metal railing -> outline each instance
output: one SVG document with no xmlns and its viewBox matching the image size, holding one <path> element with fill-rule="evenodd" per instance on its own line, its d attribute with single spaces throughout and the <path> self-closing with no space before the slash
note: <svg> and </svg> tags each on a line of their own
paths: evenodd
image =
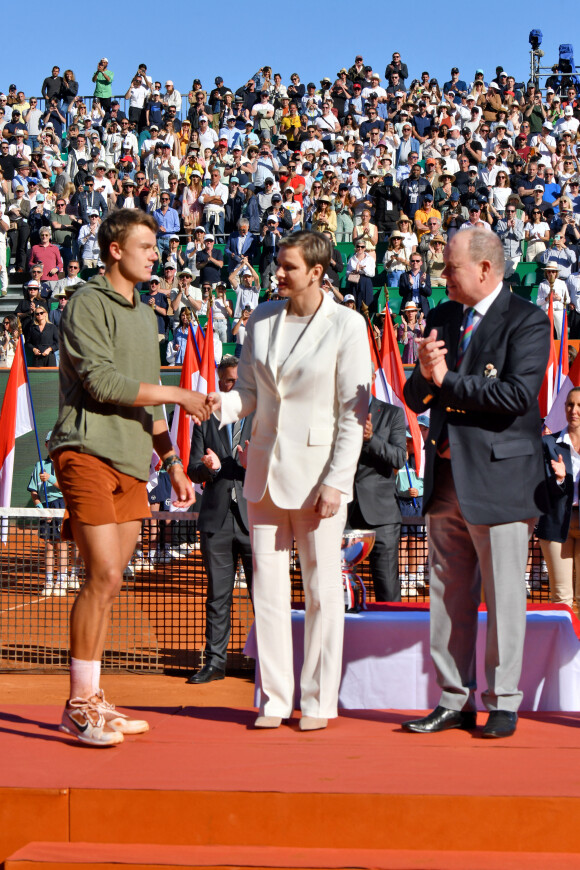
<svg viewBox="0 0 580 870">
<path fill-rule="evenodd" d="M 122 591 L 113 607 L 102 663 L 104 671 L 163 672 L 194 670 L 203 663 L 207 582 L 191 514 L 161 513 L 144 522 L 138 548 L 144 555 L 135 554 L 125 575 Z M 59 672 L 68 668 L 69 616 L 77 585 L 84 581 L 84 568 L 72 543 L 62 553 L 57 540 L 52 541 L 48 521 L 58 519 L 63 511 L 40 511 L 32 509 L 0 510 L 0 671 L 29 670 Z M 404 518 L 408 526 L 416 525 L 417 534 L 404 535 L 399 546 L 403 599 L 411 603 L 428 601 L 429 594 L 427 541 L 422 518 Z M 230 670 L 253 670 L 253 661 L 243 655 L 245 641 L 253 620 L 251 598 L 243 574 L 239 571 L 234 591 L 232 609 L 232 625 L 227 664 Z M 534 537 L 530 545 L 530 600 L 536 603 L 549 601 L 548 577 L 543 568 L 538 542 Z M 293 604 L 304 603 L 298 554 L 291 553 L 291 587 Z M 355 568 L 365 584 L 369 603 L 375 601 L 369 567 L 365 561 Z M 52 589 L 46 587 L 46 566 L 52 557 L 54 565 Z"/>
</svg>

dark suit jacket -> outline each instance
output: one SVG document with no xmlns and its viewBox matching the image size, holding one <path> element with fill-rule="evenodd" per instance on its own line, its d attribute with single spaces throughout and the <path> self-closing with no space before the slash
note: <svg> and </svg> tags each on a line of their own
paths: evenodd
<svg viewBox="0 0 580 870">
<path fill-rule="evenodd" d="M 406 430 L 403 410 L 372 397 L 369 409 L 372 417 L 373 435 L 369 442 L 364 441 L 354 480 L 354 498 L 366 522 L 372 526 L 400 522 L 401 516 L 395 496 L 395 479 L 394 472 L 404 465 L 406 453 Z"/>
<path fill-rule="evenodd" d="M 402 312 L 406 303 L 413 300 L 413 290 L 409 276 L 410 272 L 406 272 L 401 276 L 398 290 L 402 300 L 401 307 Z M 427 317 L 430 310 L 428 299 L 432 292 L 430 277 L 426 274 L 424 286 L 420 286 L 420 303 L 423 314 Z"/>
<path fill-rule="evenodd" d="M 561 432 L 544 436 L 543 440 L 548 504 L 538 523 L 537 534 L 539 538 L 550 541 L 565 542 L 568 536 L 573 503 L 574 489 L 572 462 L 569 444 L 557 442 Z M 562 455 L 566 469 L 566 476 L 562 486 L 558 484 L 551 466 L 551 460 L 558 460 L 558 455 Z"/>
<path fill-rule="evenodd" d="M 241 257 L 238 252 L 238 243 L 240 236 L 239 232 L 235 232 L 230 235 L 227 248 L 228 261 L 232 270 L 240 264 L 242 255 L 247 257 L 250 263 L 253 263 L 257 247 L 257 241 L 252 233 L 248 232 L 243 241 L 242 251 Z"/>
<path fill-rule="evenodd" d="M 548 318 L 539 308 L 511 293 L 505 284 L 475 332 L 458 370 L 454 371 L 464 307 L 458 302 L 444 302 L 428 313 L 425 335 L 435 328 L 448 350 L 446 359 L 449 370 L 440 388 L 424 379 L 418 363 L 404 389 L 405 398 L 411 409 L 418 413 L 431 409 L 429 436 L 427 440 L 423 506 L 427 514 L 432 493 L 436 449 L 443 427 L 447 423 L 454 483 L 463 515 L 469 523 L 490 525 L 527 520 L 541 513 L 545 492 L 538 395 L 546 369 L 550 339 Z M 497 377 L 486 377 L 484 373 L 490 363 L 497 372 Z"/>
<path fill-rule="evenodd" d="M 249 530 L 246 501 L 243 495 L 243 487 L 245 472 L 238 459 L 233 459 L 227 428 L 219 429 L 219 423 L 213 415 L 206 421 L 193 427 L 190 459 L 187 472 L 193 483 L 205 483 L 198 523 L 198 529 L 202 532 L 215 532 L 221 529 L 231 504 L 231 491 L 235 486 L 237 501 L 241 519 L 247 531 Z M 207 447 L 214 451 L 221 462 L 221 469 L 215 473 L 211 471 L 202 463 L 201 458 L 206 453 Z M 243 420 L 240 442 L 240 446 L 244 446 L 246 440 L 250 439 L 252 414 Z"/>
</svg>

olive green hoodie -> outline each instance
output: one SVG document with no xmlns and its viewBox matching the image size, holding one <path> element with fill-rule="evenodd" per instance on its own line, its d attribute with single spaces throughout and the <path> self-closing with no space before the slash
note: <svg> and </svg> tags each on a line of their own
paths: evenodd
<svg viewBox="0 0 580 870">
<path fill-rule="evenodd" d="M 150 307 L 141 303 L 139 294 L 135 291 L 133 304 L 116 292 L 105 276 L 97 276 L 74 293 L 64 310 L 60 326 L 60 366 L 59 413 L 50 442 L 51 453 L 64 448 L 70 448 L 99 457 L 111 463 L 113 467 L 138 479 L 147 480 L 152 456 L 153 421 L 163 417 L 163 407 L 133 407 L 141 382 L 159 384 L 159 348 L 156 319 Z"/>
</svg>

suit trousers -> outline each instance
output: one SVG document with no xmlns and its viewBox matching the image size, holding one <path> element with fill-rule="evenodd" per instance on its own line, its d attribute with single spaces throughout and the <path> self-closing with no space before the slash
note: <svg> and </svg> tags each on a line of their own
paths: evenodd
<svg viewBox="0 0 580 870">
<path fill-rule="evenodd" d="M 540 544 L 543 556 L 547 564 L 550 586 L 550 595 L 552 603 L 562 603 L 572 607 L 575 597 L 577 602 L 580 602 L 580 533 L 578 508 L 573 508 L 568 536 L 565 542 L 548 541 L 541 539 Z"/>
<path fill-rule="evenodd" d="M 427 517 L 430 556 L 431 654 L 442 693 L 440 705 L 453 710 L 475 710 L 477 626 L 482 583 L 488 612 L 485 660 L 486 689 L 481 695 L 487 710 L 517 711 L 523 695 L 518 688 L 521 671 L 526 622 L 526 599 L 525 576 L 529 539 L 536 519 L 491 526 L 470 524 L 463 517 L 454 486 L 450 460 L 438 460 L 435 472 L 435 486 Z"/>
<path fill-rule="evenodd" d="M 401 522 L 383 524 L 376 526 L 367 524 L 357 503 L 351 503 L 348 518 L 348 527 L 352 529 L 361 529 L 370 528 L 375 531 L 375 543 L 368 557 L 376 602 L 401 602 L 401 587 L 399 577 L 399 568 L 398 547 L 400 538 Z"/>
<path fill-rule="evenodd" d="M 312 509 L 284 509 L 274 505 L 267 489 L 260 502 L 248 502 L 254 564 L 254 600 L 256 636 L 262 683 L 262 698 L 260 714 L 288 718 L 294 710 L 294 680 L 289 563 L 292 542 L 295 537 L 299 553 L 305 597 L 305 621 L 304 660 L 301 677 L 301 708 L 303 715 L 319 718 L 333 718 L 337 716 L 338 694 L 342 669 L 342 653 L 345 611 L 341 567 L 341 540 L 346 518 L 346 505 L 340 507 L 335 516 L 323 519 Z"/>
<path fill-rule="evenodd" d="M 209 664 L 225 670 L 228 645 L 231 627 L 231 609 L 236 570 L 239 558 L 241 558 L 249 591 L 252 583 L 252 553 L 249 535 L 240 522 L 237 506 L 232 504 L 221 529 L 215 532 L 201 532 L 200 537 L 201 549 L 208 582 L 206 605 L 206 627 L 205 664 Z"/>
</svg>

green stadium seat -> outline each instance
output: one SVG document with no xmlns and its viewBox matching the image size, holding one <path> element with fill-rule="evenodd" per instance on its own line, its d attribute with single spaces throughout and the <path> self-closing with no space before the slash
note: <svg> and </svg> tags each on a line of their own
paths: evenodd
<svg viewBox="0 0 580 870">
<path fill-rule="evenodd" d="M 430 307 L 433 308 L 443 302 L 448 301 L 448 296 L 445 287 L 432 287 L 432 294 L 430 298 Z"/>
</svg>

